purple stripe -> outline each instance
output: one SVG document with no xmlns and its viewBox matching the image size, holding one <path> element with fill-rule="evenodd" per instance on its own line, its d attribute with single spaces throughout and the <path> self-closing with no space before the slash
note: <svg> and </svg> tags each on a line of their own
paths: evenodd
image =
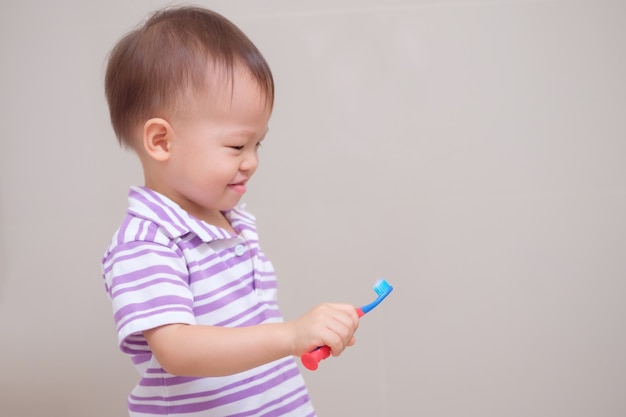
<svg viewBox="0 0 626 417">
<path fill-rule="evenodd" d="M 259 304 L 251 307 L 241 312 L 240 313 L 225 320 L 223 320 L 217 325 L 223 327 L 227 327 L 234 322 L 239 320 L 244 317 L 260 309 L 262 303 Z M 247 321 L 237 326 L 238 327 L 244 327 L 251 324 L 248 323 L 252 322 L 256 324 L 259 324 L 263 322 L 263 315 L 264 311 L 261 311 Z"/>
<path fill-rule="evenodd" d="M 165 406 L 129 403 L 129 407 L 130 411 L 157 414 L 180 414 L 204 411 L 209 410 L 224 405 L 237 402 L 266 391 L 298 375 L 300 371 L 296 368 L 292 368 L 277 376 L 259 385 L 247 388 L 237 392 L 225 395 L 215 399 L 191 404 L 174 405 L 172 404 Z M 198 394 L 192 394 L 188 396 L 176 396 L 180 400 L 187 399 L 192 396 L 197 398 Z M 277 399 L 266 404 L 265 408 L 282 401 L 281 399 Z M 299 387 L 293 392 L 303 391 L 305 387 Z M 136 400 L 143 400 L 142 398 L 138 398 L 131 395 L 131 399 Z M 148 401 L 162 398 L 158 397 L 154 398 L 146 398 Z M 173 401 L 174 397 L 168 400 Z M 242 416 L 247 414 L 237 414 Z"/>
<path fill-rule="evenodd" d="M 217 275 L 233 267 L 250 261 L 250 256 L 233 256 L 230 258 L 225 260 L 221 260 L 222 256 L 216 254 L 212 254 L 200 260 L 188 263 L 189 269 L 196 269 L 191 273 L 192 281 L 195 281 L 199 279 Z M 217 259 L 220 261 L 211 266 L 206 269 L 205 265 L 215 260 Z M 228 250 L 229 253 L 233 254 L 234 250 Z"/>
<path fill-rule="evenodd" d="M 238 327 L 243 327 L 255 325 L 265 323 L 268 319 L 273 318 L 280 318 L 282 317 L 280 313 L 277 309 L 270 309 L 262 311 L 258 316 L 253 317 L 246 321 L 241 323 Z M 269 305 L 275 303 L 265 303 Z"/>
<path fill-rule="evenodd" d="M 302 394 L 301 396 L 277 409 L 272 410 L 261 416 L 272 417 L 283 416 L 307 403 L 309 399 L 304 386 L 297 389 L 288 394 L 264 404 L 264 405 L 253 410 L 244 411 L 240 413 L 232 414 L 226 417 L 244 417 L 258 415 L 258 413 L 263 411 L 272 406 L 283 403 L 288 398 L 295 395 Z"/>
<path fill-rule="evenodd" d="M 224 307 L 235 301 L 250 295 L 253 291 L 252 286 L 247 285 L 233 292 L 223 296 L 216 300 L 207 304 L 194 307 L 194 314 L 197 316 L 206 314 Z M 244 315 L 250 311 L 243 311 L 239 316 Z M 217 323 L 214 325 L 225 325 L 226 321 L 221 323 Z M 232 318 L 228 321 L 236 319 Z M 251 310 L 255 308 L 253 307 Z"/>
<path fill-rule="evenodd" d="M 277 284 L 275 280 L 262 280 L 258 279 L 255 281 L 255 285 L 257 289 L 266 290 L 275 289 L 277 288 Z"/>
<path fill-rule="evenodd" d="M 256 236 L 256 229 L 253 224 L 240 222 L 236 222 L 236 231 L 240 234 L 245 231 L 251 232 L 255 234 Z"/>
<path fill-rule="evenodd" d="M 115 322 L 119 323 L 121 319 L 133 313 L 154 309 L 160 307 L 168 307 L 172 309 L 158 311 L 184 311 L 190 313 L 192 312 L 192 302 L 187 298 L 176 296 L 163 296 L 151 299 L 145 302 L 139 303 L 128 304 L 115 312 L 114 316 Z M 156 312 L 149 312 L 146 316 L 157 314 Z M 136 318 L 142 316 L 136 316 L 132 320 Z M 117 327 L 123 327 L 121 324 Z"/>
<path fill-rule="evenodd" d="M 232 287 L 244 284 L 252 289 L 253 271 L 249 271 L 239 276 L 229 274 L 227 283 L 207 293 L 198 296 L 197 300 L 202 300 L 223 292 Z M 219 277 L 218 274 L 213 272 L 213 268 L 211 268 L 210 272 L 206 270 L 199 271 L 195 271 L 190 275 L 195 279 L 193 283 L 199 282 L 203 279 L 208 279 L 214 276 Z M 219 281 L 224 281 L 224 277 L 223 275 Z M 229 271 L 231 268 L 225 268 L 224 271 Z"/>
<path fill-rule="evenodd" d="M 108 258 L 111 258 L 115 254 L 114 262 L 112 262 L 105 268 L 104 272 L 107 273 L 112 269 L 114 263 L 128 260 L 132 260 L 148 254 L 156 254 L 162 257 L 167 258 L 179 259 L 182 255 L 175 249 L 154 243 L 151 243 L 151 247 L 135 252 L 124 254 L 126 252 L 130 252 L 138 247 L 143 247 L 147 246 L 147 242 L 131 242 L 118 247 L 102 261 L 108 263 Z"/>
<path fill-rule="evenodd" d="M 193 250 L 198 248 L 200 246 L 206 244 L 200 237 L 195 234 L 194 234 L 192 235 L 191 235 L 189 240 L 181 240 L 179 243 L 180 248 L 183 249 Z"/>
<path fill-rule="evenodd" d="M 186 282 L 187 276 L 179 271 L 166 264 L 159 264 L 155 265 L 151 265 L 144 268 L 138 269 L 122 274 L 115 276 L 112 281 L 112 286 L 126 284 L 145 278 L 156 275 L 173 275 L 181 279 L 182 282 Z"/>
<path fill-rule="evenodd" d="M 131 357 L 131 360 L 134 365 L 139 365 L 150 361 L 152 354 L 150 353 L 148 354 L 137 354 Z"/>
<path fill-rule="evenodd" d="M 206 223 L 194 218 L 191 220 L 194 221 L 197 226 L 196 227 L 206 232 L 212 239 L 219 238 L 223 239 L 231 237 L 230 235 L 215 227 L 211 227 Z M 200 240 L 204 243 L 206 242 Z"/>
<path fill-rule="evenodd" d="M 117 255 L 114 262 L 119 262 L 127 260 L 142 257 L 140 256 L 155 254 L 161 257 L 168 258 L 179 259 L 182 255 L 182 253 L 178 252 L 174 248 L 151 242 L 137 241 L 124 244 L 123 246 L 116 248 L 115 252 Z M 137 247 L 142 248 L 140 247 L 146 248 L 135 252 L 133 252 Z"/>
<path fill-rule="evenodd" d="M 235 210 L 231 210 L 226 217 L 227 217 L 231 224 L 235 230 L 235 232 L 240 233 L 240 227 L 243 225 L 250 225 L 250 224 L 254 225 L 255 221 L 248 215 L 245 215 L 244 212 L 239 211 Z"/>
<path fill-rule="evenodd" d="M 192 282 L 204 278 L 212 276 L 217 275 L 226 270 L 230 267 L 222 262 L 219 262 L 207 269 L 202 268 L 201 264 L 213 257 L 214 256 L 210 256 L 198 262 L 188 262 L 189 270 L 196 269 L 190 273 L 190 277 Z"/>
<path fill-rule="evenodd" d="M 173 282 L 178 282 L 182 285 L 187 286 L 187 275 L 177 270 L 166 264 L 162 265 L 152 265 L 144 268 L 131 271 L 127 273 L 118 275 L 113 278 L 111 283 L 111 287 L 130 284 L 143 279 L 153 277 L 154 279 L 159 278 L 164 278 L 172 281 Z"/>
<path fill-rule="evenodd" d="M 209 263 L 217 259 L 218 261 L 221 257 L 216 253 L 214 252 L 203 258 L 196 260 L 189 260 L 187 264 L 191 268 L 193 267 L 200 268 L 205 264 Z M 186 245 L 185 249 L 192 250 L 198 249 L 195 247 L 191 247 L 191 245 Z"/>
<path fill-rule="evenodd" d="M 305 387 L 301 387 L 301 388 L 297 390 L 292 392 L 291 395 L 303 394 L 297 398 L 289 403 L 286 403 L 284 406 L 274 410 L 262 415 L 261 417 L 268 417 L 283 416 L 299 408 L 308 403 L 310 399 L 306 391 Z M 242 417 L 244 414 L 236 414 L 231 417 Z M 314 411 L 311 416 L 315 415 Z"/>
<path fill-rule="evenodd" d="M 124 344 L 130 348 L 139 352 L 143 354 L 149 353 L 151 352 L 146 340 L 143 336 L 131 335 L 125 338 Z"/>
<path fill-rule="evenodd" d="M 235 208 L 229 211 L 227 216 L 233 225 L 240 223 L 245 223 L 249 224 L 252 223 L 256 223 L 252 215 L 245 211 L 239 210 Z"/>
<path fill-rule="evenodd" d="M 130 216 L 126 216 L 124 219 L 117 232 L 116 240 L 117 246 L 123 245 L 125 242 L 125 232 L 130 226 L 134 219 L 134 218 Z"/>
<path fill-rule="evenodd" d="M 146 187 L 140 187 L 137 189 L 131 189 L 129 196 L 133 197 L 138 202 L 142 203 L 154 213 L 159 219 L 164 220 L 178 231 L 181 235 L 187 232 L 188 230 L 181 227 L 180 225 L 185 223 L 183 219 L 178 215 L 177 210 L 172 210 L 169 201 L 167 203 L 162 200 L 159 194 Z M 175 218 L 179 224 L 175 224 L 171 220 Z M 158 205 L 148 199 L 149 197 L 158 203 Z M 141 194 L 138 190 L 145 192 L 147 196 Z M 165 210 L 166 207 L 171 214 L 168 214 Z M 141 217 L 141 213 L 136 213 L 137 215 Z M 130 208 L 128 212 L 131 212 Z"/>
<path fill-rule="evenodd" d="M 140 382 L 139 385 L 143 387 L 149 387 L 172 386 L 183 384 L 203 379 L 204 378 L 178 376 L 172 377 L 162 377 L 150 378 L 143 377 Z M 134 398 L 144 401 L 160 400 L 164 400 L 167 398 L 158 396 L 152 397 L 133 397 Z M 167 399 L 172 400 L 182 399 L 187 397 L 192 398 L 195 396 L 202 396 L 202 394 L 190 394 L 186 395 L 168 397 Z M 151 370 L 146 373 L 157 373 Z M 163 372 L 163 375 L 170 375 L 164 372 Z"/>
<path fill-rule="evenodd" d="M 147 241 L 154 241 L 160 228 L 160 226 L 154 223 L 150 222 L 149 227 L 144 239 Z"/>
<path fill-rule="evenodd" d="M 118 245 L 122 245 L 126 242 L 127 243 L 125 236 L 129 233 L 129 230 L 134 230 L 135 241 L 138 243 L 145 241 L 149 242 L 153 241 L 160 227 L 159 225 L 148 219 L 146 219 L 139 214 L 130 211 L 130 208 L 118 231 Z M 147 235 L 141 240 L 141 234 L 145 233 Z"/>
<path fill-rule="evenodd" d="M 145 229 L 145 228 L 150 226 L 150 224 L 151 223 L 143 221 L 145 222 L 142 222 L 138 225 L 137 230 L 135 234 L 134 240 L 136 241 L 140 240 L 140 237 L 143 233 Z"/>
<path fill-rule="evenodd" d="M 169 374 L 160 368 L 156 369 L 152 368 L 147 370 L 147 374 L 159 375 L 159 377 L 153 378 L 142 378 L 139 384 L 141 386 L 164 386 L 169 387 L 187 383 L 196 380 L 200 380 L 204 378 L 173 376 L 167 377 Z M 227 391 L 238 387 L 247 384 L 250 378 L 234 382 L 217 389 L 207 391 L 168 397 L 169 399 L 177 401 L 183 399 L 196 398 L 218 394 L 223 391 Z M 274 366 L 250 377 L 256 379 L 263 378 L 272 374 L 278 374 L 284 368 L 292 366 L 293 360 L 283 360 Z M 161 396 L 153 397 L 132 397 L 138 400 L 164 400 L 165 398 Z"/>
<path fill-rule="evenodd" d="M 142 357 L 149 356 L 144 360 L 147 361 L 152 356 L 151 351 L 147 347 L 144 349 L 134 349 L 134 345 L 123 342 L 120 347 L 122 352 L 126 353 L 130 355 L 133 363 L 137 363 L 134 359 L 138 357 L 144 358 Z"/>
<path fill-rule="evenodd" d="M 164 308 L 155 310 L 151 312 L 136 315 L 122 322 L 119 322 L 117 326 L 118 334 L 122 328 L 130 322 L 136 321 L 136 320 L 145 318 L 166 313 L 177 312 L 182 312 L 191 315 L 193 314 L 190 310 L 183 307 L 170 307 L 168 308 Z"/>
<path fill-rule="evenodd" d="M 113 292 L 111 295 L 112 297 L 116 297 L 128 292 L 132 292 L 143 289 L 147 287 L 159 284 L 163 284 L 166 283 L 181 287 L 188 288 L 185 284 L 177 280 L 172 279 L 168 278 L 156 278 L 139 285 L 123 288 Z"/>
<path fill-rule="evenodd" d="M 237 279 L 233 279 L 229 281 L 224 285 L 211 291 L 202 294 L 197 296 L 194 300 L 196 303 L 219 294 L 223 294 L 227 290 L 231 288 L 242 284 L 247 282 L 245 281 L 251 281 L 251 274 L 247 274 Z M 252 285 L 247 285 L 245 286 L 249 287 Z"/>
<path fill-rule="evenodd" d="M 234 227 L 242 223 L 249 224 L 255 224 L 255 219 L 249 212 L 239 210 L 235 208 L 228 211 L 227 216 L 236 231 L 238 230 Z"/>
</svg>

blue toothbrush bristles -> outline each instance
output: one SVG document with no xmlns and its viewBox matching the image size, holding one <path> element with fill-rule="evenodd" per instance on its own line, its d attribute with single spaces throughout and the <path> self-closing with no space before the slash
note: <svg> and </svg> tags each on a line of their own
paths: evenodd
<svg viewBox="0 0 626 417">
<path fill-rule="evenodd" d="M 394 288 L 384 279 L 380 279 L 374 284 L 373 288 L 377 295 L 381 295 L 385 293 L 389 292 Z"/>
</svg>

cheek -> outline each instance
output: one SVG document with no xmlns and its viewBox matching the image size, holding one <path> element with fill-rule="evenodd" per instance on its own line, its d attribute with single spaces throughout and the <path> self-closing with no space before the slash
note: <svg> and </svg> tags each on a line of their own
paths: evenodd
<svg viewBox="0 0 626 417">
<path fill-rule="evenodd" d="M 173 180 L 182 185 L 185 182 L 196 182 L 200 181 L 208 175 L 211 165 L 210 161 L 207 161 L 203 154 L 199 151 L 190 150 L 187 152 L 179 153 L 171 160 L 172 166 L 171 165 L 170 175 L 174 176 Z"/>
<path fill-rule="evenodd" d="M 215 150 L 207 147 L 200 146 L 196 144 L 191 143 L 177 155 L 179 164 L 182 168 L 187 170 L 202 169 L 212 163 L 211 160 L 215 155 Z"/>
</svg>

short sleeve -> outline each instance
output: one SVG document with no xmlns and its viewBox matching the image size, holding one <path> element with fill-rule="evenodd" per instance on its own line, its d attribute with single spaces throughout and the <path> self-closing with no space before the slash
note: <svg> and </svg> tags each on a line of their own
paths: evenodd
<svg viewBox="0 0 626 417">
<path fill-rule="evenodd" d="M 124 243 L 116 247 L 106 255 L 103 261 L 103 273 L 106 287 L 112 302 L 113 313 L 117 331 L 119 346 L 124 353 L 137 354 L 146 351 L 147 345 L 142 332 L 163 325 L 178 323 L 195 324 L 193 309 L 193 296 L 189 287 L 189 275 L 185 259 L 178 250 L 153 242 L 136 241 Z"/>
</svg>

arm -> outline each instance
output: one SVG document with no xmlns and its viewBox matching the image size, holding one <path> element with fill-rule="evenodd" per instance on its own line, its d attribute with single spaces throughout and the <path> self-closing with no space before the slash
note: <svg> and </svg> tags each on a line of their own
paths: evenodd
<svg viewBox="0 0 626 417">
<path fill-rule="evenodd" d="M 144 331 L 144 335 L 153 353 L 163 368 L 171 374 L 189 376 L 223 376 L 247 370 L 289 355 L 299 356 L 318 346 L 327 345 L 334 356 L 338 356 L 347 347 L 355 344 L 354 333 L 358 327 L 359 320 L 354 307 L 347 304 L 335 304 L 328 303 L 319 305 L 298 319 L 282 323 L 263 324 L 254 326 L 234 328 L 201 325 L 171 324 Z"/>
</svg>

